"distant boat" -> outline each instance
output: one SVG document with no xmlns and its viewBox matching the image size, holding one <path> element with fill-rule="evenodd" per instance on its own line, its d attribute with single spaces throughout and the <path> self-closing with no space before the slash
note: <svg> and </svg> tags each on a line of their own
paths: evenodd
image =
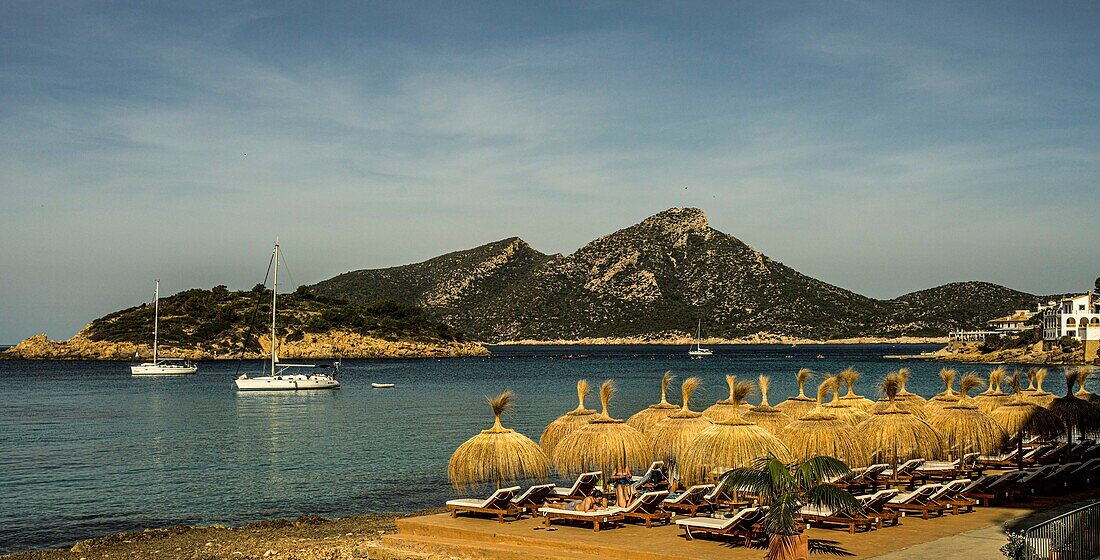
<svg viewBox="0 0 1100 560">
<path fill-rule="evenodd" d="M 380 389 L 381 388 L 394 388 L 396 384 L 392 383 L 371 383 L 372 388 Z"/>
<path fill-rule="evenodd" d="M 340 389 L 340 383 L 335 378 L 339 365 L 339 360 L 333 364 L 334 370 L 332 374 L 325 373 L 321 368 L 328 367 L 309 364 L 280 364 L 277 356 L 276 315 L 278 270 L 280 262 L 279 245 L 276 240 L 273 253 L 272 262 L 274 271 L 273 284 L 271 333 L 271 366 L 270 375 L 266 376 L 250 377 L 246 374 L 242 374 L 235 381 L 237 389 L 243 391 L 289 391 L 323 389 Z M 315 370 L 308 374 L 287 373 L 293 368 L 310 368 Z"/>
<path fill-rule="evenodd" d="M 154 328 L 153 361 L 130 365 L 132 376 L 162 376 L 195 374 L 198 368 L 191 361 L 176 359 L 160 359 L 158 355 L 159 317 L 159 280 L 156 280 L 154 298 Z"/>
<path fill-rule="evenodd" d="M 701 317 L 698 321 L 696 339 L 694 345 L 689 350 L 688 354 L 694 358 L 699 358 L 713 355 L 713 352 L 708 348 L 701 347 Z"/>
</svg>

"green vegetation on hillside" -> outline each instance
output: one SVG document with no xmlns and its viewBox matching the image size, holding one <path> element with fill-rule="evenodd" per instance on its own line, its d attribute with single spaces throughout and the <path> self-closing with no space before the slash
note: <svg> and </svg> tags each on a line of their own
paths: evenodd
<svg viewBox="0 0 1100 560">
<path fill-rule="evenodd" d="M 295 293 L 279 295 L 277 324 L 278 334 L 289 341 L 300 340 L 306 333 L 321 333 L 337 329 L 386 340 L 463 341 L 465 337 L 450 326 L 427 319 L 419 308 L 397 302 L 382 300 L 363 305 L 313 293 L 301 286 Z M 217 286 L 210 290 L 193 289 L 160 299 L 160 342 L 167 345 L 190 346 L 213 342 L 223 346 L 239 346 L 252 324 L 249 348 L 258 348 L 257 337 L 269 334 L 271 306 L 271 291 L 260 285 L 249 291 L 230 291 L 224 286 Z M 152 343 L 153 310 L 150 303 L 108 314 L 92 322 L 86 334 L 94 341 Z"/>
</svg>

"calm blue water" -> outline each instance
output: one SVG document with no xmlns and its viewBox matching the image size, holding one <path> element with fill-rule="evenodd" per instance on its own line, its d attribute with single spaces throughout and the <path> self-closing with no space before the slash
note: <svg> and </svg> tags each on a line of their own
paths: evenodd
<svg viewBox="0 0 1100 560">
<path fill-rule="evenodd" d="M 482 396 L 511 388 L 519 398 L 504 423 L 536 439 L 549 421 L 575 406 L 575 381 L 582 376 L 594 383 L 613 377 L 621 390 L 611 406 L 613 415 L 624 418 L 658 398 L 658 377 L 669 368 L 681 377 L 700 374 L 706 383 L 698 394 L 698 409 L 726 396 L 724 374 L 773 376 L 772 404 L 794 393 L 793 373 L 802 366 L 833 372 L 852 364 L 865 375 L 860 394 L 872 394 L 876 379 L 902 364 L 881 360 L 882 354 L 913 353 L 935 347 L 874 345 L 788 348 L 773 346 L 716 347 L 712 359 L 688 360 L 685 347 L 497 347 L 493 358 L 401 361 L 344 360 L 341 391 L 313 393 L 237 393 L 232 384 L 236 363 L 202 363 L 199 375 L 183 378 L 133 379 L 125 363 L 0 361 L 6 396 L 0 403 L 0 552 L 61 545 L 104 533 L 183 523 L 239 524 L 263 518 L 295 516 L 307 513 L 332 516 L 438 507 L 451 492 L 445 471 L 451 450 L 492 421 Z M 910 390 L 927 396 L 939 391 L 938 363 L 911 362 Z M 371 390 L 370 382 L 395 382 L 395 390 Z M 1061 382 L 1052 374 L 1049 389 L 1060 392 Z M 565 354 L 590 356 L 585 359 L 560 359 Z M 986 373 L 989 367 L 961 368 Z"/>
</svg>

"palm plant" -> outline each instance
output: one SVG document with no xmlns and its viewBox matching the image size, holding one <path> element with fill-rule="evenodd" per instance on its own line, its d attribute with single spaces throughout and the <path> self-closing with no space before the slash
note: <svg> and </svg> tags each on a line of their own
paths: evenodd
<svg viewBox="0 0 1100 560">
<path fill-rule="evenodd" d="M 789 465 L 770 453 L 766 456 L 757 458 L 750 467 L 737 468 L 727 472 L 719 482 L 728 490 L 735 490 L 755 495 L 768 510 L 764 519 L 763 528 L 769 539 L 767 560 L 804 557 L 808 552 L 808 540 L 798 519 L 800 510 L 807 505 L 828 508 L 842 508 L 859 509 L 858 501 L 844 489 L 826 482 L 850 471 L 849 467 L 842 461 L 826 456 L 815 456 L 803 462 Z"/>
</svg>

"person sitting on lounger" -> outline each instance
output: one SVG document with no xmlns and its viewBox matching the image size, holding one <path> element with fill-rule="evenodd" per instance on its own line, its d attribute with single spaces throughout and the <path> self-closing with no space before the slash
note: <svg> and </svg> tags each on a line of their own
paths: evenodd
<svg viewBox="0 0 1100 560">
<path fill-rule="evenodd" d="M 564 509 L 568 509 L 584 513 L 594 512 L 607 506 L 604 497 L 604 495 L 601 490 L 597 489 L 580 501 L 575 501 L 567 503 Z"/>
</svg>

